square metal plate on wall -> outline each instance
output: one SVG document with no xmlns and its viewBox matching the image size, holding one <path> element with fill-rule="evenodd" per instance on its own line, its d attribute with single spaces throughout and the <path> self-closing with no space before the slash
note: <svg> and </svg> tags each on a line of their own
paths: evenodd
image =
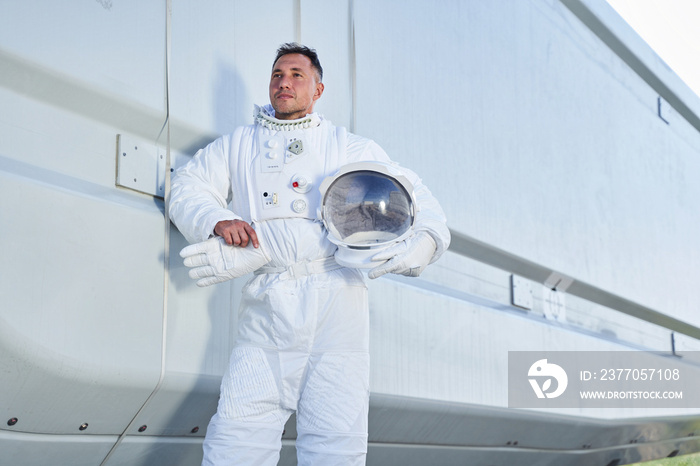
<svg viewBox="0 0 700 466">
<path fill-rule="evenodd" d="M 533 298 L 532 289 L 530 281 L 522 277 L 515 275 L 511 275 L 511 301 L 513 305 L 526 310 L 531 310 L 533 306 Z"/>
<path fill-rule="evenodd" d="M 116 185 L 121 186 L 158 197 L 163 198 L 165 187 L 166 153 L 165 148 L 160 148 L 152 143 L 148 143 L 120 133 L 117 137 L 117 172 Z"/>
</svg>

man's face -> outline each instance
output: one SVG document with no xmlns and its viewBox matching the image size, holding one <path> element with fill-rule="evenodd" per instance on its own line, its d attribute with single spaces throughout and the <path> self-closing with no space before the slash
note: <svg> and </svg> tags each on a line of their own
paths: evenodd
<svg viewBox="0 0 700 466">
<path fill-rule="evenodd" d="M 318 82 L 318 78 L 309 58 L 301 54 L 288 54 L 280 57 L 274 65 L 270 81 L 269 90 L 270 102 L 275 111 L 275 118 L 287 120 L 301 118 L 312 112 L 315 102 L 323 93 L 324 85 Z"/>
</svg>

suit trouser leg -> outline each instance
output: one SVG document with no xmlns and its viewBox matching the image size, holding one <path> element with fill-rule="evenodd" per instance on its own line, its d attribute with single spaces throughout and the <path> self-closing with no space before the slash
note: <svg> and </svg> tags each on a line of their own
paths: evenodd
<svg viewBox="0 0 700 466">
<path fill-rule="evenodd" d="M 297 428 L 298 436 L 296 446 L 299 466 L 361 466 L 365 464 L 367 448 L 368 408 L 369 400 L 369 354 L 364 352 L 332 352 L 310 357 L 309 368 L 305 387 L 300 400 L 297 413 Z"/>
<path fill-rule="evenodd" d="M 273 466 L 277 464 L 280 454 L 282 433 L 286 422 L 293 411 L 281 407 L 278 386 L 264 351 L 256 347 L 236 347 L 232 352 L 229 368 L 222 381 L 220 398 L 217 412 L 212 418 L 209 424 L 203 446 L 204 453 L 203 466 L 228 466 L 232 465 Z"/>
</svg>

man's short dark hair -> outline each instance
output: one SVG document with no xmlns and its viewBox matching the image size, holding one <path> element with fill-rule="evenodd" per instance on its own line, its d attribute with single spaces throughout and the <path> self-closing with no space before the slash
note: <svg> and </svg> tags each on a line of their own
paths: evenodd
<svg viewBox="0 0 700 466">
<path fill-rule="evenodd" d="M 301 54 L 309 58 L 313 67 L 316 71 L 320 82 L 322 82 L 323 76 L 323 70 L 319 60 L 317 52 L 313 49 L 295 42 L 289 42 L 281 45 L 278 49 L 273 65 L 284 55 L 291 54 Z"/>
</svg>

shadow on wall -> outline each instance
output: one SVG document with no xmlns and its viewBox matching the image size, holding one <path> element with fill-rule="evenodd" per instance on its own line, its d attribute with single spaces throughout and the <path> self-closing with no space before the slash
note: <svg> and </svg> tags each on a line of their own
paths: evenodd
<svg viewBox="0 0 700 466">
<path fill-rule="evenodd" d="M 253 104 L 250 91 L 245 86 L 243 80 L 235 67 L 225 60 L 218 58 L 218 68 L 214 85 L 212 108 L 214 113 L 214 131 L 218 134 L 229 134 L 238 126 L 245 125 L 252 123 Z M 266 86 L 265 82 L 260 85 Z"/>
<path fill-rule="evenodd" d="M 200 352 L 202 344 L 206 347 L 203 358 L 198 367 L 193 364 L 190 373 L 183 378 L 169 369 L 171 354 L 167 356 L 165 377 L 156 400 L 161 396 L 166 407 L 168 399 L 174 400 L 174 409 L 167 414 L 162 435 L 177 437 L 188 437 L 202 440 L 209 420 L 216 411 L 221 375 L 213 375 L 212 361 L 226 361 L 225 367 L 218 368 L 222 371 L 228 366 L 229 348 L 233 343 L 235 333 L 231 335 L 226 329 L 235 329 L 240 290 L 249 276 L 230 282 L 214 285 L 217 289 L 202 306 L 206 308 L 208 319 L 208 335 L 201 332 L 196 341 L 182 338 L 182 333 L 169 334 L 187 321 L 185 313 L 204 315 L 203 309 L 188 309 L 187 304 L 171 303 L 168 315 L 168 341 L 165 350 L 177 354 L 182 351 L 182 346 L 194 345 L 193 351 Z M 252 106 L 249 95 L 239 73 L 223 60 L 219 60 L 213 92 L 212 108 L 215 126 L 209 132 L 219 134 L 231 133 L 237 126 L 252 123 Z M 198 464 L 201 460 L 201 445 L 186 442 L 175 448 L 181 452 L 178 456 L 172 455 L 172 445 L 150 448 L 142 457 L 130 458 L 131 464 L 145 466 L 164 465 L 164 458 L 168 465 L 183 465 Z M 182 293 L 189 295 L 186 289 L 191 288 L 194 294 L 196 289 L 195 281 L 188 277 L 188 269 L 183 264 L 179 251 L 187 244 L 185 239 L 173 229 L 170 245 L 170 271 L 171 291 L 171 299 Z M 184 151 L 191 156 L 210 143 L 211 138 L 195 141 Z M 213 352 L 224 352 L 227 354 L 213 354 Z"/>
</svg>

